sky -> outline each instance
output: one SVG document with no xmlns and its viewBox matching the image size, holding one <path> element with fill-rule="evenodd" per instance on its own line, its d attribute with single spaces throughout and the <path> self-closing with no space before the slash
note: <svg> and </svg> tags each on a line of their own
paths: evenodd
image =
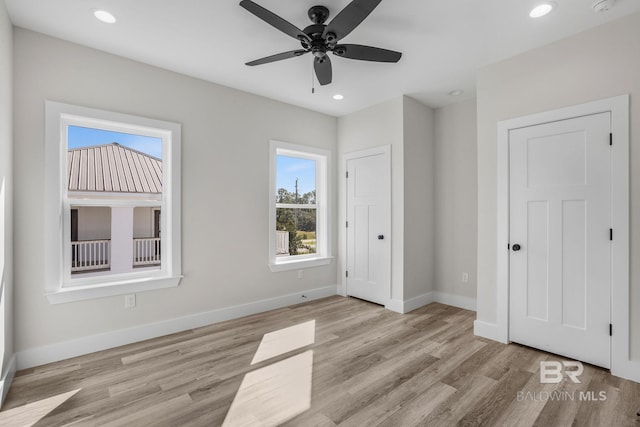
<svg viewBox="0 0 640 427">
<path fill-rule="evenodd" d="M 146 136 L 108 131 L 97 129 L 74 126 L 68 126 L 68 148 L 70 149 L 111 143 L 116 142 L 122 145 L 136 150 L 160 159 L 162 158 L 162 139 L 156 138 Z"/>
<path fill-rule="evenodd" d="M 306 159 L 277 155 L 277 162 L 276 185 L 276 189 L 283 188 L 294 194 L 295 190 L 295 181 L 298 177 L 298 191 L 300 196 L 311 191 L 315 190 L 315 161 Z"/>
<path fill-rule="evenodd" d="M 70 149 L 116 142 L 122 145 L 162 159 L 162 139 L 139 135 L 115 132 L 76 126 L 68 126 L 68 148 Z M 300 196 L 315 189 L 315 161 L 301 158 L 278 155 L 277 163 L 276 189 L 285 188 L 291 193 L 295 192 L 295 180 L 298 179 L 298 189 Z"/>
</svg>

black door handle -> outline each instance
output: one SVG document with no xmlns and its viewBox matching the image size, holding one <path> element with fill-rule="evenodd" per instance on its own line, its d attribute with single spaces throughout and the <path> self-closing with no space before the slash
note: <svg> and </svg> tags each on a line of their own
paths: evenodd
<svg viewBox="0 0 640 427">
<path fill-rule="evenodd" d="M 512 247 L 513 251 L 519 251 L 521 248 L 522 247 L 518 244 L 514 244 Z"/>
<path fill-rule="evenodd" d="M 384 235 L 378 235 L 378 240 L 383 240 L 384 239 Z"/>
</svg>

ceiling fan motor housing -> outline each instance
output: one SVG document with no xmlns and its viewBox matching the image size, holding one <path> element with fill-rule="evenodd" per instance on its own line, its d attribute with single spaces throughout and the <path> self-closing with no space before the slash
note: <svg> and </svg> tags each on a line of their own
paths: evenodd
<svg viewBox="0 0 640 427">
<path fill-rule="evenodd" d="M 328 19 L 329 15 L 329 9 L 324 6 L 317 5 L 311 7 L 308 11 L 308 16 L 314 24 L 323 24 Z"/>
</svg>

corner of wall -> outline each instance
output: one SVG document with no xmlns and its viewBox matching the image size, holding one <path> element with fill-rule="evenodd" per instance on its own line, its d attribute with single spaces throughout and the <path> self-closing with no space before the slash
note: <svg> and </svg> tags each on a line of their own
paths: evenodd
<svg viewBox="0 0 640 427">
<path fill-rule="evenodd" d="M 0 379 L 0 410 L 9 391 L 14 377 L 17 370 L 17 358 L 14 353 L 11 358 L 4 373 Z"/>
<path fill-rule="evenodd" d="M 435 147 L 434 110 L 404 94 L 403 99 L 403 176 L 404 210 L 403 214 L 404 248 L 403 270 L 404 268 L 403 299 L 409 301 L 433 291 L 435 286 L 435 180 L 435 162 L 434 157 Z"/>
<path fill-rule="evenodd" d="M 0 91 L 1 95 L 0 100 L 0 211 L 0 266 L 0 296 L 2 300 L 0 304 L 0 346 L 0 406 L 7 393 L 16 370 L 16 360 L 14 352 L 13 335 L 13 219 L 12 213 L 13 209 L 12 196 L 13 168 L 13 29 L 4 0 L 0 4 Z"/>
<path fill-rule="evenodd" d="M 481 303 L 477 290 L 477 183 L 477 111 L 475 98 L 436 109 L 435 115 L 435 219 L 437 226 L 435 230 L 435 292 L 459 299 L 464 305 L 480 312 Z"/>
</svg>

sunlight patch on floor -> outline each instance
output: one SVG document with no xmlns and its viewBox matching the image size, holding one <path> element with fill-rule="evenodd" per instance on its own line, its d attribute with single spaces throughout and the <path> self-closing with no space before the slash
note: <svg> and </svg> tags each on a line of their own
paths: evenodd
<svg viewBox="0 0 640 427">
<path fill-rule="evenodd" d="M 307 322 L 265 334 L 257 350 L 251 363 L 252 365 L 263 361 L 312 344 L 315 342 L 315 319 Z"/>
<path fill-rule="evenodd" d="M 4 426 L 21 427 L 27 427 L 32 426 L 56 408 L 61 405 L 82 389 L 78 389 L 72 391 L 28 404 L 23 406 L 0 412 L 0 425 Z"/>
<path fill-rule="evenodd" d="M 226 417 L 223 426 L 231 427 L 244 426 L 276 426 L 308 410 L 311 405 L 311 397 L 313 350 L 308 351 L 246 374 Z"/>
</svg>

